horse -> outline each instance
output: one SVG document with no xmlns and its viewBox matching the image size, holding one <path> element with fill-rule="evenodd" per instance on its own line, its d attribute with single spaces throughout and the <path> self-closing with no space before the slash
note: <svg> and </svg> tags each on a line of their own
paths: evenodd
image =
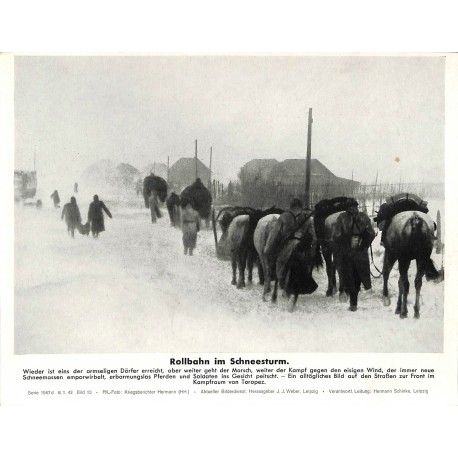
<svg viewBox="0 0 458 458">
<path fill-rule="evenodd" d="M 271 301 L 276 302 L 278 286 L 283 289 L 290 300 L 288 309 L 291 313 L 296 305 L 299 294 L 312 294 L 318 286 L 314 280 L 312 274 L 313 267 L 317 265 L 317 258 L 316 254 L 317 242 L 312 216 L 303 212 L 294 213 L 290 211 L 286 211 L 272 225 L 263 250 L 267 260 L 269 280 L 275 268 L 275 281 Z"/>
<path fill-rule="evenodd" d="M 195 182 L 191 185 L 186 187 L 181 193 L 180 197 L 181 201 L 186 201 L 190 202 L 192 206 L 198 213 L 200 218 L 206 221 L 206 226 L 209 227 L 209 221 L 211 210 L 212 203 L 212 199 L 210 191 L 205 187 L 198 177 Z"/>
<path fill-rule="evenodd" d="M 146 209 L 149 208 L 149 202 L 148 200 L 152 190 L 156 193 L 160 201 L 161 201 L 163 204 L 167 196 L 167 182 L 162 178 L 151 173 L 150 175 L 146 177 L 143 181 L 143 195 Z"/>
<path fill-rule="evenodd" d="M 280 214 L 283 210 L 273 207 L 266 210 L 260 210 L 249 207 L 228 207 L 221 209 L 216 220 L 220 219 L 220 226 L 223 232 L 220 239 L 217 243 L 217 257 L 220 259 L 230 259 L 232 263 L 232 279 L 231 284 L 236 285 L 238 289 L 246 286 L 245 279 L 245 270 L 247 267 L 248 273 L 247 283 L 252 283 L 252 275 L 254 263 L 257 262 L 258 268 L 258 272 L 260 284 L 264 284 L 264 273 L 255 248 L 253 238 L 255 230 L 259 220 L 266 215 L 275 213 Z M 237 269 L 238 268 L 239 276 L 237 281 Z"/>
<path fill-rule="evenodd" d="M 394 216 L 386 232 L 385 251 L 383 269 L 383 297 L 384 305 L 390 305 L 388 290 L 388 282 L 389 276 L 395 262 L 398 261 L 400 277 L 398 282 L 399 292 L 395 313 L 400 315 L 400 318 L 406 318 L 408 313 L 407 306 L 407 298 L 409 290 L 408 270 L 412 260 L 416 260 L 417 270 L 414 283 L 416 292 L 414 311 L 414 318 L 420 318 L 420 293 L 424 274 L 427 280 L 437 280 L 440 276 L 431 259 L 432 248 L 436 239 L 435 234 L 435 224 L 427 214 L 419 211 L 403 211 Z"/>
<path fill-rule="evenodd" d="M 270 264 L 264 251 L 267 240 L 279 216 L 278 214 L 271 214 L 260 219 L 256 227 L 253 238 L 255 248 L 258 254 L 260 264 L 261 264 L 264 279 L 263 284 L 263 300 L 266 301 L 267 294 L 271 292 L 271 279 L 276 280 L 275 271 L 275 266 Z"/>
<path fill-rule="evenodd" d="M 250 214 L 255 210 L 249 207 L 223 207 L 218 213 L 216 217 L 212 219 L 214 236 L 215 236 L 216 252 L 217 258 L 221 260 L 232 260 L 231 249 L 231 244 L 228 240 L 228 229 L 234 219 L 238 216 Z M 216 224 L 218 222 L 222 233 L 219 241 L 217 234 Z"/>
<path fill-rule="evenodd" d="M 174 192 L 172 192 L 166 201 L 166 205 L 168 210 L 169 215 L 172 228 L 173 227 L 180 227 L 180 197 Z"/>
<path fill-rule="evenodd" d="M 333 214 L 327 217 L 324 222 L 324 230 L 318 239 L 322 254 L 325 262 L 328 281 L 328 286 L 326 292 L 327 297 L 333 296 L 338 290 L 341 300 L 344 296 L 344 285 L 342 273 L 342 261 L 340 253 L 334 249 L 333 233 L 337 219 L 342 212 L 342 211 Z M 337 289 L 336 273 L 338 274 L 339 282 L 339 288 Z"/>
</svg>

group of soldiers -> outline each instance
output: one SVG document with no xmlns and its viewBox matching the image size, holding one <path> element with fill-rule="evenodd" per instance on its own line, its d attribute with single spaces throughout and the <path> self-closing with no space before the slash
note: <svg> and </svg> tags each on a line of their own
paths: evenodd
<svg viewBox="0 0 458 458">
<path fill-rule="evenodd" d="M 336 198 L 320 202 L 315 209 L 315 237 L 318 242 L 326 238 L 324 222 L 329 215 L 339 213 L 332 226 L 332 235 L 333 251 L 339 254 L 345 291 L 350 296 L 350 310 L 355 311 L 357 307 L 357 297 L 362 285 L 366 290 L 371 288 L 370 264 L 368 250 L 376 236 L 370 217 L 358 208 L 358 202 L 352 198 Z M 112 218 L 110 211 L 96 194 L 89 207 L 87 223 L 83 225 L 80 212 L 74 195 L 63 207 L 61 218 L 65 220 L 69 234 L 74 238 L 75 229 L 86 235 L 91 231 L 94 238 L 98 237 L 99 233 L 105 230 L 103 213 Z M 167 201 L 172 226 L 181 226 L 184 255 L 192 255 L 196 247 L 197 235 L 200 229 L 200 215 L 191 201 L 182 194 L 181 199 L 173 192 L 168 200 L 176 197 L 172 206 Z M 403 193 L 389 198 L 380 208 L 377 216 L 374 220 L 382 233 L 381 246 L 385 244 L 385 235 L 393 216 L 402 211 L 415 210 L 428 213 L 427 203 L 414 194 Z M 145 203 L 150 209 L 153 225 L 162 215 L 159 207 L 159 200 L 164 201 L 163 196 L 159 199 L 157 190 L 152 189 L 145 197 Z M 294 216 L 291 220 L 292 230 L 297 218 L 296 212 L 302 212 L 302 202 L 294 198 L 290 210 L 284 213 L 285 218 L 290 213 Z M 57 190 L 51 195 L 55 208 L 59 206 L 60 199 Z M 312 288 L 306 288 L 305 295 L 315 291 L 316 285 Z M 199 189 L 200 179 L 193 185 Z M 180 214 L 178 225 L 176 217 L 177 210 Z"/>
<path fill-rule="evenodd" d="M 167 184 L 165 180 L 151 172 L 152 173 L 143 180 L 143 194 L 145 201 L 145 206 L 150 209 L 151 221 L 154 225 L 158 218 L 162 217 L 160 209 L 160 202 L 164 203 L 166 201 L 172 227 L 181 227 L 184 254 L 192 256 L 197 242 L 197 234 L 200 230 L 200 224 L 201 218 L 208 220 L 210 214 L 211 204 L 211 195 L 198 177 L 194 183 L 187 187 L 182 191 L 180 196 L 172 191 L 167 199 Z"/>
<path fill-rule="evenodd" d="M 71 197 L 69 202 L 64 205 L 62 210 L 61 219 L 66 221 L 68 234 L 73 238 L 76 230 L 83 235 L 88 235 L 91 231 L 94 238 L 98 238 L 99 234 L 105 230 L 104 219 L 104 211 L 110 219 L 112 218 L 112 214 L 106 206 L 103 201 L 99 200 L 98 195 L 94 195 L 92 201 L 89 206 L 87 222 L 83 225 L 80 211 L 75 196 Z M 53 194 L 57 193 L 57 197 L 59 196 L 56 190 Z"/>
<path fill-rule="evenodd" d="M 369 255 L 369 249 L 376 235 L 371 219 L 365 212 L 359 210 L 358 202 L 354 198 L 344 197 L 338 197 L 319 201 L 313 211 L 304 208 L 304 204 L 299 198 L 293 198 L 289 209 L 283 212 L 274 223 L 263 222 L 259 229 L 255 243 L 258 254 L 263 262 L 263 267 L 275 273 L 279 285 L 288 297 L 293 296 L 292 309 L 299 294 L 312 294 L 318 286 L 312 276 L 312 268 L 322 264 L 319 246 L 325 259 L 328 278 L 328 288 L 327 295 L 332 295 L 336 290 L 335 268 L 338 272 L 340 281 L 339 289 L 342 299 L 348 296 L 350 301 L 349 311 L 357 311 L 358 295 L 362 287 L 367 290 L 372 288 Z M 382 232 L 382 246 L 384 245 L 387 231 L 394 216 L 401 212 L 412 210 L 428 213 L 427 203 L 415 195 L 403 193 L 389 198 L 382 204 L 374 221 Z M 266 284 L 263 298 L 270 287 Z M 276 288 L 271 299 L 276 298 Z M 266 229 L 269 224 L 274 224 L 270 229 Z M 263 245 L 263 236 L 267 238 Z"/>
</svg>

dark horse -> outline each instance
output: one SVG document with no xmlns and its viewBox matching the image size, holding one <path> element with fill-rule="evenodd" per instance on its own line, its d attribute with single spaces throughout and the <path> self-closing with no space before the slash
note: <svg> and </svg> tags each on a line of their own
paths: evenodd
<svg viewBox="0 0 458 458">
<path fill-rule="evenodd" d="M 151 191 L 154 191 L 157 195 L 160 200 L 163 204 L 167 196 L 167 182 L 161 177 L 155 175 L 152 173 L 143 180 L 143 195 L 146 208 L 149 208 L 149 204 L 148 200 L 150 196 Z"/>
<path fill-rule="evenodd" d="M 439 274 L 430 258 L 435 240 L 435 224 L 429 216 L 419 211 L 404 211 L 394 216 L 386 234 L 384 263 L 383 268 L 383 297 L 385 305 L 389 305 L 390 301 L 388 293 L 388 279 L 394 263 L 398 261 L 400 275 L 398 284 L 399 292 L 395 313 L 400 314 L 400 318 L 407 318 L 407 298 L 409 290 L 408 270 L 412 260 L 416 260 L 417 268 L 415 279 L 415 286 L 416 294 L 414 310 L 414 318 L 420 318 L 420 294 L 423 274 L 427 280 L 438 280 Z"/>
<path fill-rule="evenodd" d="M 252 283 L 252 274 L 254 263 L 257 261 L 260 284 L 264 284 L 264 274 L 262 266 L 258 258 L 253 239 L 256 227 L 260 219 L 267 215 L 274 214 L 279 214 L 284 211 L 274 207 L 264 210 L 254 209 L 250 207 L 224 207 L 218 214 L 216 221 L 219 220 L 222 233 L 221 237 L 217 244 L 217 256 L 221 259 L 230 259 L 232 263 L 232 284 L 240 288 L 245 287 L 245 270 L 247 267 L 248 273 L 248 282 Z M 237 267 L 239 272 L 239 277 L 237 281 Z M 216 234 L 216 226 L 214 230 Z"/>
<path fill-rule="evenodd" d="M 209 222 L 211 211 L 212 201 L 212 197 L 210 192 L 203 184 L 198 177 L 195 182 L 183 190 L 180 196 L 181 201 L 185 201 L 190 202 L 194 210 L 198 212 L 200 218 L 206 221 L 207 228 L 209 226 Z"/>
</svg>

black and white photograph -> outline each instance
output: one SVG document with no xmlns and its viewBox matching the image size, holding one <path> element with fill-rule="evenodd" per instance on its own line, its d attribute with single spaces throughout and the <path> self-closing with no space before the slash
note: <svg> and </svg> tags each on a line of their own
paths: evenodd
<svg viewBox="0 0 458 458">
<path fill-rule="evenodd" d="M 172 353 L 442 353 L 444 349 L 444 259 L 446 251 L 445 176 L 445 75 L 447 56 L 443 54 L 383 55 L 17 55 L 14 60 L 14 355 Z"/>
</svg>

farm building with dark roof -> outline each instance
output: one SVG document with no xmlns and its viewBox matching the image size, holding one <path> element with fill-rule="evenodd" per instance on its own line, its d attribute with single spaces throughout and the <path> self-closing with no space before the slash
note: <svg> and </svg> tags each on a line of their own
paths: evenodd
<svg viewBox="0 0 458 458">
<path fill-rule="evenodd" d="M 186 187 L 195 182 L 196 178 L 196 158 L 181 158 L 170 167 L 168 181 L 170 189 L 180 192 Z M 211 175 L 210 169 L 203 164 L 198 158 L 197 160 L 197 178 L 200 178 L 202 182 L 207 188 L 210 181 Z"/>
<path fill-rule="evenodd" d="M 239 176 L 242 188 L 253 198 L 255 193 L 264 195 L 269 204 L 280 203 L 286 204 L 291 196 L 303 196 L 305 191 L 306 159 L 288 159 L 281 162 L 274 159 L 257 159 L 250 161 L 241 168 Z M 317 159 L 311 159 L 310 184 L 311 203 L 313 204 L 322 199 L 343 195 L 352 195 L 361 186 L 359 182 L 339 177 L 334 174 Z"/>
</svg>

